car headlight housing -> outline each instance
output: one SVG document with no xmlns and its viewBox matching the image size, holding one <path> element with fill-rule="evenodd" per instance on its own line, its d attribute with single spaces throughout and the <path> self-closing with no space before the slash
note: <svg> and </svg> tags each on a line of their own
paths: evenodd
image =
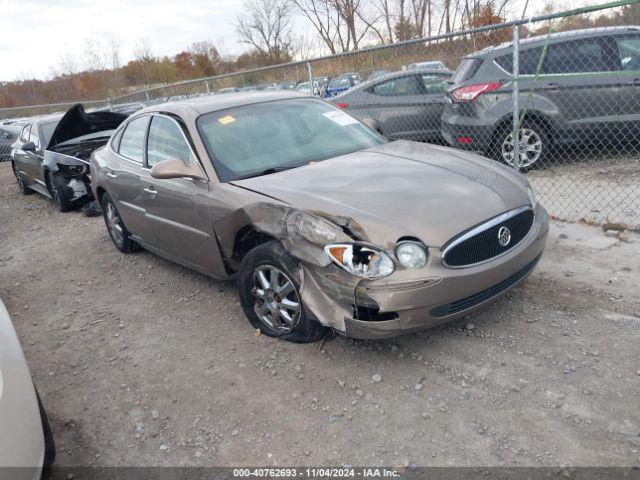
<svg viewBox="0 0 640 480">
<path fill-rule="evenodd" d="M 344 270 L 354 275 L 369 279 L 379 278 L 387 276 L 393 273 L 395 266 L 393 261 L 386 252 L 373 246 L 356 243 L 347 243 L 343 244 L 330 244 L 325 247 L 325 252 L 334 263 Z"/>
<path fill-rule="evenodd" d="M 428 253 L 426 247 L 420 243 L 415 241 L 400 241 L 395 248 L 395 254 L 397 259 L 400 264 L 407 268 L 421 268 L 426 265 Z"/>
<path fill-rule="evenodd" d="M 530 186 L 528 187 L 527 188 L 527 193 L 532 206 L 532 208 L 536 209 L 537 203 L 536 198 L 533 190 Z"/>
</svg>

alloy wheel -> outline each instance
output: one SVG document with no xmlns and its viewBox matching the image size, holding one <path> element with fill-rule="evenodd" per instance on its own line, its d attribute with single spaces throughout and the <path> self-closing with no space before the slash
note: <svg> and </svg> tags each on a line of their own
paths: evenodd
<svg viewBox="0 0 640 480">
<path fill-rule="evenodd" d="M 124 234 L 119 215 L 114 206 L 112 202 L 108 202 L 105 211 L 108 228 L 111 235 L 114 241 L 118 245 L 122 245 L 124 240 Z"/>
<path fill-rule="evenodd" d="M 281 270 L 271 265 L 260 265 L 254 270 L 252 294 L 254 298 L 254 311 L 260 320 L 271 329 L 283 334 L 290 333 L 298 324 L 301 314 L 301 304 L 299 295 L 296 287 L 292 280 Z"/>
<path fill-rule="evenodd" d="M 529 168 L 539 160 L 542 153 L 543 144 L 540 135 L 535 131 L 529 128 L 521 128 L 518 133 L 519 137 L 520 150 L 519 158 L 519 166 L 522 168 Z M 502 143 L 502 157 L 507 165 L 514 166 L 514 146 L 513 133 L 509 133 Z"/>
</svg>

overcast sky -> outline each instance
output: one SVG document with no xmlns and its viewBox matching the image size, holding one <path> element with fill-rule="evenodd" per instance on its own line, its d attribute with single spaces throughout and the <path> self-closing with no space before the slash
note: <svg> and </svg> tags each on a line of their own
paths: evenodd
<svg viewBox="0 0 640 480">
<path fill-rule="evenodd" d="M 131 59 L 136 45 L 140 38 L 148 38 L 154 55 L 174 55 L 195 41 L 211 40 L 224 46 L 225 53 L 238 53 L 243 47 L 236 42 L 234 22 L 243 0 L 183 0 L 179 1 L 131 0 L 0 0 L 0 76 L 0 80 L 14 80 L 28 78 L 48 78 L 55 69 L 59 69 L 60 61 L 66 52 L 76 57 L 82 57 L 84 38 L 105 42 L 109 35 L 114 35 L 122 45 L 122 58 L 125 62 Z"/>
<path fill-rule="evenodd" d="M 179 1 L 133 0 L 0 0 L 0 81 L 34 78 L 46 79 L 52 77 L 55 72 L 60 71 L 63 58 L 70 57 L 78 59 L 79 70 L 83 67 L 81 61 L 86 39 L 104 43 L 112 36 L 121 44 L 121 62 L 125 63 L 133 58 L 133 53 L 141 38 L 148 39 L 154 55 L 175 55 L 195 41 L 210 40 L 220 47 L 222 54 L 237 54 L 247 48 L 237 41 L 234 24 L 237 16 L 241 11 L 242 0 L 183 0 Z M 508 16 L 521 12 L 525 0 L 510 0 Z M 530 0 L 527 15 L 538 13 L 547 0 Z M 597 3 L 598 0 L 577 0 L 570 7 Z M 298 21 L 297 29 L 302 33 L 307 29 Z"/>
</svg>

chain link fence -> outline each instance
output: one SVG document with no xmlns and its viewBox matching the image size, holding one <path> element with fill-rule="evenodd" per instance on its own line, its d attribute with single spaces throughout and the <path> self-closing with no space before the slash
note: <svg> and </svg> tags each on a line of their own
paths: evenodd
<svg viewBox="0 0 640 480">
<path fill-rule="evenodd" d="M 321 96 L 357 117 L 366 120 L 389 139 L 424 141 L 475 152 L 502 162 L 527 174 L 541 203 L 556 217 L 567 221 L 616 222 L 632 228 L 640 228 L 640 2 L 629 0 L 493 25 L 305 61 L 154 87 L 98 102 L 82 102 L 95 108 L 128 109 L 204 95 L 220 95 L 228 92 L 289 89 Z M 23 117 L 63 110 L 72 104 L 58 104 L 0 110 L 0 118 Z"/>
</svg>

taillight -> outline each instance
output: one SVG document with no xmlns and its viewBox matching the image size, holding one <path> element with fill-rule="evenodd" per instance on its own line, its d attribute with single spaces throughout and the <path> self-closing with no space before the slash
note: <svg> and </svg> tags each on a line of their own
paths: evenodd
<svg viewBox="0 0 640 480">
<path fill-rule="evenodd" d="M 335 105 L 339 108 L 344 109 L 350 106 L 348 105 L 350 104 L 344 103 L 336 103 Z"/>
<path fill-rule="evenodd" d="M 452 91 L 451 96 L 455 101 L 462 102 L 473 102 L 482 94 L 488 93 L 498 89 L 502 86 L 501 82 L 493 82 L 491 83 L 482 83 L 461 87 Z"/>
</svg>

